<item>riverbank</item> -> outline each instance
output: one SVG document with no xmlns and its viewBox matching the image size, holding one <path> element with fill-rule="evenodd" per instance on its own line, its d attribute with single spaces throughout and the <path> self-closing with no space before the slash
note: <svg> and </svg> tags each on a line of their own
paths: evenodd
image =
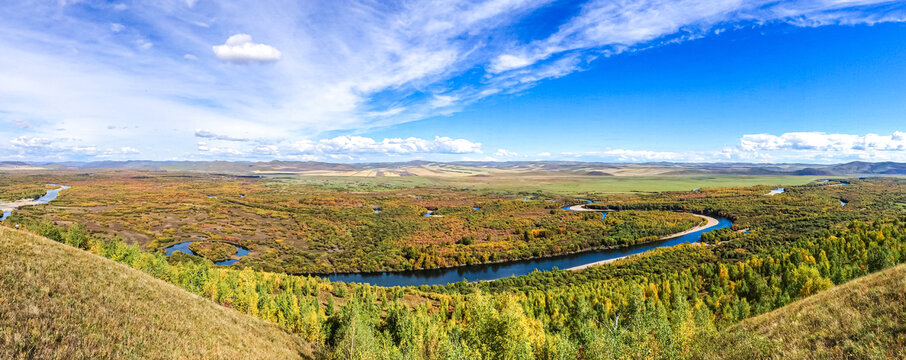
<svg viewBox="0 0 906 360">
<path fill-rule="evenodd" d="M 10 215 L 12 211 L 24 206 L 30 206 L 46 204 L 55 199 L 56 199 L 60 191 L 70 188 L 70 186 L 60 185 L 58 189 L 49 190 L 42 196 L 36 199 L 21 199 L 16 201 L 0 204 L 0 211 L 3 215 L 0 221 L 4 220 Z M 57 184 L 47 184 L 50 185 L 55 185 Z"/>
<path fill-rule="evenodd" d="M 543 256 L 522 260 L 505 260 L 497 262 L 430 269 L 372 272 L 322 274 L 309 274 L 315 276 L 323 276 L 333 281 L 352 283 L 366 283 L 377 286 L 404 286 L 441 285 L 463 281 L 486 281 L 528 274 L 535 271 L 549 271 L 555 269 L 571 269 L 579 266 L 598 264 L 608 260 L 643 253 L 654 248 L 671 246 L 687 243 L 694 243 L 699 241 L 702 232 L 733 226 L 732 222 L 725 218 L 719 218 L 714 222 L 705 220 L 697 226 L 688 230 L 662 237 L 657 240 L 647 241 L 643 243 L 606 249 L 589 249 L 568 254 Z"/>
<path fill-rule="evenodd" d="M 720 222 L 716 219 L 709 216 L 690 213 L 692 215 L 703 219 L 701 224 L 685 231 L 665 236 L 658 239 L 658 241 L 680 237 L 686 235 L 716 226 Z M 627 255 L 625 256 L 599 261 L 577 266 L 566 269 L 567 270 L 575 271 L 584 269 L 589 267 L 608 263 L 631 256 L 633 255 Z M 585 211 L 594 211 L 586 209 Z"/>
<path fill-rule="evenodd" d="M 718 225 L 720 221 L 708 216 L 690 213 L 689 214 L 703 219 L 697 226 L 687 230 L 663 236 L 659 238 L 627 245 L 601 246 L 571 251 L 519 258 L 503 259 L 471 264 L 459 264 L 427 268 L 413 269 L 393 269 L 374 271 L 323 272 L 297 272 L 299 273 L 287 272 L 292 275 L 328 277 L 334 276 L 359 275 L 391 274 L 408 273 L 422 271 L 432 271 L 455 270 L 459 268 L 463 268 L 479 266 L 491 266 L 517 262 L 543 260 L 560 257 L 574 255 L 580 255 L 588 253 L 606 251 L 618 251 L 637 246 L 643 246 L 662 241 L 677 238 Z M 605 210 L 583 209 L 574 211 L 599 212 L 609 212 L 618 210 Z M 572 267 L 566 270 L 573 270 Z M 590 266 L 594 264 L 586 264 Z"/>
</svg>

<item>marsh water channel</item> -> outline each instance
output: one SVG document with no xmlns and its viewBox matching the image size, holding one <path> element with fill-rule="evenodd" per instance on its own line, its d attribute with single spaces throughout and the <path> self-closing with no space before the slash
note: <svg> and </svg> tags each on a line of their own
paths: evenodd
<svg viewBox="0 0 906 360">
<path fill-rule="evenodd" d="M 176 250 L 190 255 L 202 257 L 189 249 L 189 245 L 197 241 L 188 241 L 175 244 L 165 248 L 165 252 L 166 256 L 171 256 Z M 240 257 L 248 256 L 251 251 L 247 248 L 230 243 L 226 243 L 237 248 L 237 253 L 233 257 L 233 258 L 213 263 L 219 265 L 228 266 L 233 265 L 238 262 Z"/>
</svg>

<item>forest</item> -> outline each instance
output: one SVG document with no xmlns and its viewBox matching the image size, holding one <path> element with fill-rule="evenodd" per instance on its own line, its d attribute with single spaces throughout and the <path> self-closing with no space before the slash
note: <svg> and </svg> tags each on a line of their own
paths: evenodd
<svg viewBox="0 0 906 360">
<path fill-rule="evenodd" d="M 73 186 L 63 196 L 48 205 L 15 212 L 10 222 L 52 221 L 62 225 L 79 223 L 101 236 L 111 239 L 116 236 L 147 251 L 162 251 L 173 244 L 201 240 L 229 243 L 251 249 L 250 255 L 241 259 L 239 265 L 261 270 L 295 273 L 321 273 L 426 269 L 539 257 L 603 248 L 620 247 L 653 240 L 694 227 L 701 221 L 690 214 L 657 210 L 637 210 L 614 213 L 602 220 L 602 214 L 561 210 L 563 206 L 582 203 L 572 198 L 550 193 L 504 193 L 452 188 L 389 186 L 362 191 L 277 180 L 215 175 L 107 171 L 95 173 L 60 176 L 52 181 Z M 32 178 L 22 177 L 19 184 L 34 183 Z"/>
<path fill-rule="evenodd" d="M 492 281 L 416 287 L 378 287 L 361 284 L 333 283 L 318 277 L 259 270 L 249 266 L 239 268 L 215 266 L 208 260 L 186 256 L 166 257 L 77 223 L 64 224 L 43 220 L 22 222 L 29 231 L 122 263 L 222 305 L 277 324 L 316 345 L 320 357 L 340 359 L 446 359 L 451 358 L 524 359 L 720 358 L 724 330 L 743 320 L 868 274 L 906 262 L 906 217 L 902 216 L 906 197 L 903 180 L 878 178 L 852 181 L 849 185 L 819 184 L 789 188 L 782 196 L 767 196 L 770 187 L 725 188 L 676 193 L 621 195 L 596 199 L 601 206 L 619 207 L 636 211 L 686 209 L 733 217 L 737 227 L 708 233 L 700 243 L 658 249 L 611 263 L 578 271 L 557 270 Z M 756 357 L 768 356 L 778 345 L 757 336 L 733 338 Z M 854 353 L 877 351 L 869 348 L 853 348 Z"/>
</svg>

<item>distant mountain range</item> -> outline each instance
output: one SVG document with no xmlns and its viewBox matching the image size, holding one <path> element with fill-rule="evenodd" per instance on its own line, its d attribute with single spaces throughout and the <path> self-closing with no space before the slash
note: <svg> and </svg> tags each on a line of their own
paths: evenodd
<svg viewBox="0 0 906 360">
<path fill-rule="evenodd" d="M 229 161 L 152 161 L 134 160 L 125 161 L 39 163 L 15 161 L 0 162 L 0 170 L 126 169 L 164 171 L 182 171 L 244 175 L 269 174 L 300 174 L 342 176 L 478 176 L 499 173 L 521 173 L 534 172 L 592 176 L 671 175 L 718 174 L 763 175 L 849 176 L 854 175 L 906 175 L 906 163 L 886 162 L 864 162 L 858 161 L 840 164 L 821 165 L 815 164 L 763 164 L 741 163 L 672 163 L 666 162 L 644 163 L 608 163 L 565 161 L 534 161 L 488 162 L 471 161 L 453 162 L 414 161 L 393 163 L 369 163 L 347 164 L 306 161 L 235 162 Z"/>
</svg>

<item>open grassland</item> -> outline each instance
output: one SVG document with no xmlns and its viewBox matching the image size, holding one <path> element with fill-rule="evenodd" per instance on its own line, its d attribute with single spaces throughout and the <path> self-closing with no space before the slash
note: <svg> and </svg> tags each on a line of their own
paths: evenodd
<svg viewBox="0 0 906 360">
<path fill-rule="evenodd" d="M 728 353 L 740 358 L 806 359 L 841 359 L 845 358 L 878 359 L 902 358 L 906 352 L 906 265 L 899 266 L 859 278 L 770 312 L 744 321 L 730 328 L 720 337 L 716 347 L 722 350 L 708 357 L 716 359 L 724 358 Z"/>
<path fill-rule="evenodd" d="M 0 359 L 58 359 L 63 358 L 108 359 L 288 359 L 309 357 L 310 348 L 296 336 L 286 333 L 277 326 L 218 305 L 126 266 L 81 250 L 40 237 L 0 227 Z"/>
<path fill-rule="evenodd" d="M 689 191 L 695 189 L 717 187 L 735 187 L 761 185 L 794 186 L 810 183 L 816 176 L 770 175 L 654 175 L 598 176 L 552 173 L 524 173 L 522 174 L 486 174 L 477 176 L 457 177 L 419 176 L 397 177 L 339 176 L 287 175 L 268 177 L 291 182 L 312 185 L 321 185 L 331 188 L 352 191 L 372 191 L 389 190 L 401 187 L 422 187 L 429 186 L 463 188 L 497 192 L 542 192 L 566 195 L 579 195 L 638 192 Z"/>
</svg>

